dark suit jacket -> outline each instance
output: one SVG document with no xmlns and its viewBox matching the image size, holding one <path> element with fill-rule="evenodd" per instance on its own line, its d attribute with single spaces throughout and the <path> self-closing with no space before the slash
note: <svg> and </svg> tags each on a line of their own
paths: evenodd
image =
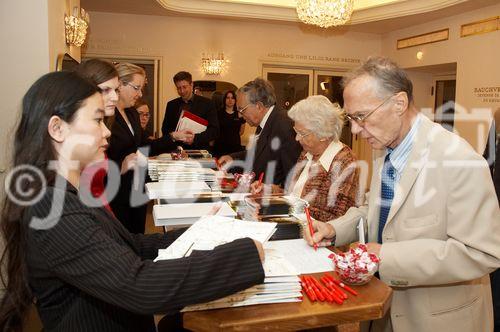
<svg viewBox="0 0 500 332">
<path fill-rule="evenodd" d="M 159 248 L 165 248 L 173 242 L 177 234 L 173 232 L 152 235 L 130 234 L 105 208 L 91 208 L 84 205 L 80 200 L 76 189 L 59 176 L 55 187 L 48 187 L 41 201 L 26 210 L 22 223 L 27 242 L 26 257 L 29 284 L 37 300 L 36 304 L 45 331 L 155 331 L 152 314 L 173 313 L 187 305 L 216 299 L 263 282 L 264 274 L 258 253 L 252 240 L 245 238 L 218 247 L 211 251 L 197 251 L 185 258 L 153 262 Z M 53 216 L 48 216 L 53 207 L 60 210 Z M 31 223 L 33 217 L 44 218 L 44 221 Z"/>
<path fill-rule="evenodd" d="M 204 97 L 193 94 L 192 104 L 190 108 L 190 112 L 208 121 L 207 129 L 203 133 L 196 134 L 192 145 L 180 144 L 176 144 L 182 146 L 186 149 L 202 149 L 211 150 L 210 142 L 214 142 L 218 136 L 219 132 L 219 126 L 217 117 L 217 113 L 211 101 Z M 181 107 L 184 102 L 181 97 L 179 97 L 168 102 L 166 108 L 164 120 L 162 126 L 162 132 L 163 136 L 169 136 L 169 133 L 175 131 L 181 112 Z"/>
<path fill-rule="evenodd" d="M 128 126 L 118 110 L 115 110 L 115 116 L 114 121 L 110 128 L 111 132 L 107 153 L 109 160 L 115 162 L 116 166 L 120 169 L 122 163 L 126 156 L 137 151 L 141 147 L 150 147 L 149 155 L 155 155 L 166 152 L 169 152 L 176 149 L 176 145 L 168 136 L 153 140 L 148 139 L 148 135 L 141 129 L 139 116 L 135 108 L 130 108 L 125 111 L 135 134 L 132 134 Z M 131 232 L 143 232 L 145 217 L 145 212 L 144 208 L 136 213 L 131 208 L 130 200 L 134 175 L 134 171 L 130 171 L 120 176 L 118 193 L 113 197 L 109 197 L 111 206 L 116 215 Z M 113 177 L 112 172 L 108 176 L 108 180 L 115 183 L 119 180 Z M 143 178 L 141 178 L 142 184 L 145 180 L 146 169 L 142 169 L 140 174 L 144 174 Z M 139 193 L 143 193 L 143 184 L 136 189 Z M 138 209 L 141 209 L 139 204 Z"/>
<path fill-rule="evenodd" d="M 153 140 L 148 139 L 148 133 L 144 131 L 140 125 L 139 115 L 135 108 L 127 108 L 125 112 L 131 124 L 134 134 L 131 133 L 128 126 L 118 110 L 115 110 L 115 119 L 110 129 L 111 131 L 111 136 L 109 140 L 109 147 L 107 151 L 108 158 L 115 161 L 120 166 L 125 157 L 131 153 L 136 152 L 139 147 L 149 146 L 150 148 L 149 155 L 152 156 L 175 150 L 177 145 L 168 136 Z"/>
<path fill-rule="evenodd" d="M 291 173 L 302 150 L 301 146 L 295 139 L 295 133 L 293 129 L 293 122 L 287 115 L 285 111 L 275 107 L 270 114 L 264 127 L 261 132 L 256 145 L 251 150 L 238 152 L 231 154 L 231 157 L 236 160 L 246 160 L 246 170 L 252 170 L 258 178 L 261 172 L 265 172 L 264 182 L 277 184 L 283 187 L 287 178 Z M 268 166 L 274 169 L 274 176 L 270 180 L 272 170 L 268 170 Z M 273 166 L 272 162 L 276 165 Z"/>
</svg>

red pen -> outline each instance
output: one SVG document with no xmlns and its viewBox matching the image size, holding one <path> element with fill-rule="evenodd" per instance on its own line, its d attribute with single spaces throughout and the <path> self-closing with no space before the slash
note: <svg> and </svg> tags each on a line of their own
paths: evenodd
<svg viewBox="0 0 500 332">
<path fill-rule="evenodd" d="M 313 290 L 312 289 L 306 282 L 305 279 L 305 277 L 300 277 L 302 287 L 304 290 L 307 296 L 311 302 L 315 302 L 316 301 L 316 297 Z"/>
<path fill-rule="evenodd" d="M 318 281 L 314 278 L 311 278 L 313 282 L 316 287 L 323 295 L 328 302 L 332 302 L 334 301 L 333 298 L 328 290 Z"/>
<path fill-rule="evenodd" d="M 318 289 L 314 283 L 313 278 L 309 276 L 310 277 L 306 277 L 306 281 L 307 281 L 314 291 L 316 295 L 317 299 L 318 299 L 322 302 L 326 301 L 325 300 L 325 298 L 321 291 Z"/>
<path fill-rule="evenodd" d="M 334 301 L 339 304 L 343 304 L 344 300 L 335 290 L 331 284 L 332 282 L 325 277 L 321 277 L 320 279 L 326 286 L 327 291 L 331 293 L 330 294 Z"/>
<path fill-rule="evenodd" d="M 339 295 L 341 297 L 344 299 L 346 299 L 348 298 L 347 294 L 343 291 L 341 287 L 335 283 L 335 279 L 332 276 L 325 273 L 326 278 L 332 283 L 330 284 L 336 291 Z"/>
<path fill-rule="evenodd" d="M 264 172 L 261 172 L 259 176 L 258 183 L 258 187 L 260 187 L 262 183 L 264 176 Z"/>
<path fill-rule="evenodd" d="M 221 166 L 219 162 L 218 158 L 214 158 L 215 163 L 218 170 L 222 169 L 221 168 Z"/>
<path fill-rule="evenodd" d="M 347 291 L 356 296 L 359 294 L 354 290 L 339 280 L 335 279 L 332 276 L 331 278 L 335 284 L 336 284 Z"/>
<path fill-rule="evenodd" d="M 310 215 L 309 208 L 307 205 L 305 208 L 305 211 L 308 223 L 308 227 L 312 238 L 314 234 L 313 226 L 312 225 L 312 220 Z M 314 250 L 317 250 L 318 248 L 317 242 L 313 244 Z"/>
</svg>

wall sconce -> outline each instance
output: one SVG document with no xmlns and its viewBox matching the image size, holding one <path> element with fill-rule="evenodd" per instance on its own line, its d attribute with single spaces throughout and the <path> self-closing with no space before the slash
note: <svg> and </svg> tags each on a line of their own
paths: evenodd
<svg viewBox="0 0 500 332">
<path fill-rule="evenodd" d="M 416 58 L 419 60 L 422 60 L 423 58 L 423 53 L 422 51 L 418 51 L 416 54 Z"/>
<path fill-rule="evenodd" d="M 202 68 L 203 72 L 207 75 L 220 75 L 224 68 L 225 64 L 224 54 L 221 51 L 216 57 L 212 54 L 208 55 L 204 53 L 203 52 L 202 59 Z"/>
<path fill-rule="evenodd" d="M 69 16 L 65 15 L 65 30 L 66 44 L 71 46 L 72 45 L 79 47 L 84 43 L 87 34 L 87 30 L 89 22 L 89 16 L 83 8 L 74 7 L 73 11 L 73 15 Z"/>
</svg>

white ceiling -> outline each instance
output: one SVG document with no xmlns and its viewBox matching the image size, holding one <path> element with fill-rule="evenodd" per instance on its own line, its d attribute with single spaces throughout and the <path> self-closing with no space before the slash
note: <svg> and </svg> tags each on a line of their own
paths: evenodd
<svg viewBox="0 0 500 332">
<path fill-rule="evenodd" d="M 143 15 L 178 16 L 185 16 L 206 17 L 220 19 L 263 21 L 284 24 L 302 25 L 298 20 L 295 11 L 295 0 L 139 0 L 81 0 L 81 6 L 89 11 L 136 14 Z M 376 33 L 381 34 L 430 21 L 447 17 L 491 5 L 498 4 L 498 0 L 360 0 L 355 0 L 355 9 L 349 24 L 345 26 L 331 29 Z"/>
</svg>

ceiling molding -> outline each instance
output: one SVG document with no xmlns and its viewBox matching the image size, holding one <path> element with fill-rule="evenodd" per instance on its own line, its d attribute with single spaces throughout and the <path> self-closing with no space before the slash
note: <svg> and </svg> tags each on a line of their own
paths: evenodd
<svg viewBox="0 0 500 332">
<path fill-rule="evenodd" d="M 260 19 L 297 22 L 299 21 L 295 9 L 287 6 L 269 5 L 211 0 L 156 0 L 162 7 L 170 11 L 201 15 L 222 16 L 240 18 Z M 378 6 L 373 4 L 364 8 L 355 8 L 349 24 L 355 24 L 371 22 L 433 11 L 473 0 L 397 0 Z"/>
</svg>

